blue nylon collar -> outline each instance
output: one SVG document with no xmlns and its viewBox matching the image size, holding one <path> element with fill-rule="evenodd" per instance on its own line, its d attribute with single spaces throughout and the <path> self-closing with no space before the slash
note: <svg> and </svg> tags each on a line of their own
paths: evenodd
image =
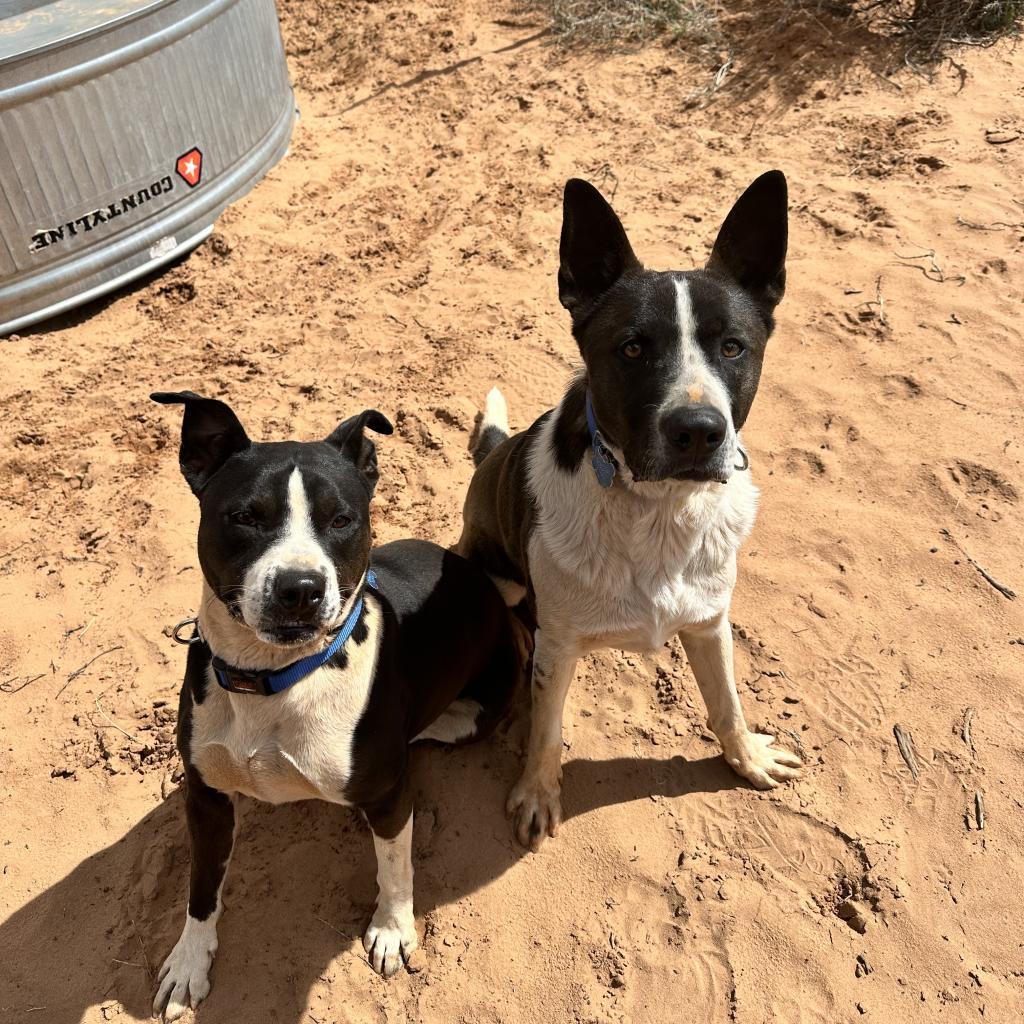
<svg viewBox="0 0 1024 1024">
<path fill-rule="evenodd" d="M 605 442 L 597 423 L 590 392 L 588 388 L 585 398 L 585 407 L 587 424 L 591 440 L 592 456 L 592 465 L 599 484 L 603 488 L 610 487 L 619 468 L 619 464 Z M 744 449 L 736 447 L 743 463 L 734 467 L 737 472 L 746 471 L 749 466 L 749 459 Z"/>
<path fill-rule="evenodd" d="M 267 696 L 279 693 L 291 687 L 331 660 L 344 647 L 362 616 L 365 590 L 359 597 L 335 638 L 324 650 L 301 659 L 281 670 L 274 672 L 242 670 L 229 666 L 217 657 L 213 657 L 212 665 L 218 684 L 224 689 L 235 693 L 256 694 Z M 368 569 L 365 583 L 374 590 L 379 589 L 373 569 Z"/>
<path fill-rule="evenodd" d="M 608 447 L 598 427 L 590 393 L 588 388 L 585 398 L 586 419 L 591 440 L 592 456 L 591 463 L 599 484 L 603 488 L 611 487 L 618 469 L 618 463 Z"/>
</svg>

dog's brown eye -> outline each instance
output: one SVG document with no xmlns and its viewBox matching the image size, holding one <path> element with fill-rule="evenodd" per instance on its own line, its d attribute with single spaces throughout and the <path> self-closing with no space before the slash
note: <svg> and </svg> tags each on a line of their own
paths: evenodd
<svg viewBox="0 0 1024 1024">
<path fill-rule="evenodd" d="M 724 342 L 721 349 L 722 353 L 726 358 L 733 359 L 739 356 L 744 350 L 743 344 L 735 340 L 731 339 Z"/>
<path fill-rule="evenodd" d="M 231 518 L 234 523 L 242 526 L 251 527 L 256 525 L 256 521 L 253 515 L 249 512 L 244 510 L 233 513 Z"/>
<path fill-rule="evenodd" d="M 343 529 L 352 522 L 351 518 L 338 514 L 331 523 L 333 529 Z"/>
<path fill-rule="evenodd" d="M 631 339 L 621 345 L 619 351 L 627 358 L 633 360 L 640 358 L 643 354 L 643 347 L 637 340 Z"/>
</svg>

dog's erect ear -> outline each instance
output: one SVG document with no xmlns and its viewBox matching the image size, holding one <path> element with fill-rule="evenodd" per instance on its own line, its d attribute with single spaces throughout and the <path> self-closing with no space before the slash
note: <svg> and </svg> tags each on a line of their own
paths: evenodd
<svg viewBox="0 0 1024 1024">
<path fill-rule="evenodd" d="M 366 427 L 379 434 L 388 435 L 393 434 L 393 427 L 389 420 L 377 410 L 370 409 L 344 420 L 326 439 L 327 443 L 349 456 L 368 482 L 371 495 L 379 477 L 375 444 L 363 433 Z"/>
<path fill-rule="evenodd" d="M 251 442 L 235 414 L 228 405 L 219 400 L 204 398 L 190 391 L 173 393 L 158 392 L 150 395 L 151 399 L 162 404 L 180 404 L 185 406 L 182 428 L 179 461 L 182 473 L 194 493 L 198 496 L 214 474 L 230 456 L 251 447 Z"/>
<path fill-rule="evenodd" d="M 560 266 L 558 274 L 559 299 L 575 321 L 628 270 L 640 266 L 618 217 L 599 191 L 586 181 L 574 178 L 567 182 L 564 190 L 563 217 L 560 245 Z"/>
<path fill-rule="evenodd" d="M 707 270 L 730 277 L 751 294 L 766 310 L 768 316 L 784 295 L 785 286 L 785 262 L 788 236 L 787 185 L 785 175 L 777 169 L 760 175 L 739 198 L 726 218 L 720 230 L 707 265 Z"/>
</svg>

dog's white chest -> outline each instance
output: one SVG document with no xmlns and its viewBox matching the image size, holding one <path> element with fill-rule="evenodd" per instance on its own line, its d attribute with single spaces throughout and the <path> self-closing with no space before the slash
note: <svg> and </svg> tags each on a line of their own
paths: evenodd
<svg viewBox="0 0 1024 1024">
<path fill-rule="evenodd" d="M 361 645 L 349 644 L 346 668 L 321 668 L 280 694 L 269 696 L 229 693 L 220 688 L 210 672 L 205 700 L 194 707 L 190 751 L 192 761 L 207 785 L 223 792 L 244 794 L 273 804 L 315 798 L 344 804 L 344 793 L 352 773 L 354 734 L 369 701 L 376 662 L 378 638 L 374 613 L 367 609 L 368 636 Z"/>
<path fill-rule="evenodd" d="M 669 564 L 651 565 L 632 563 L 612 566 L 610 575 L 600 582 L 620 581 L 618 595 L 609 606 L 609 592 L 600 588 L 587 588 L 581 625 L 588 646 L 593 648 L 607 646 L 644 652 L 656 650 L 685 626 L 713 619 L 727 607 L 735 579 L 735 561 L 730 560 L 714 572 L 708 573 L 694 567 L 697 558 L 682 550 Z"/>
<path fill-rule="evenodd" d="M 541 626 L 572 638 L 583 649 L 610 647 L 642 651 L 656 650 L 684 626 L 712 620 L 728 608 L 736 576 L 736 551 L 752 527 L 756 512 L 757 491 L 746 475 L 734 479 L 721 490 L 691 490 L 677 486 L 610 494 L 600 490 L 588 474 L 589 466 L 574 474 L 546 467 L 540 457 L 533 462 L 531 478 L 539 504 L 538 522 L 529 544 L 530 575 L 536 592 Z"/>
<path fill-rule="evenodd" d="M 271 803 L 317 798 L 343 803 L 343 794 L 351 774 L 353 737 L 369 693 L 343 695 L 353 700 L 337 699 L 347 682 L 344 672 L 323 668 L 284 693 L 267 697 L 223 692 L 211 677 L 204 704 L 194 707 L 191 752 L 193 762 L 208 786 L 227 793 L 237 792 Z"/>
<path fill-rule="evenodd" d="M 693 544 L 680 543 L 677 549 L 651 546 L 651 538 L 635 538 L 630 546 L 608 546 L 596 561 L 571 567 L 553 557 L 541 533 L 529 545 L 531 575 L 546 628 L 575 636 L 582 649 L 609 647 L 647 652 L 658 648 L 686 625 L 712 620 L 727 608 L 735 580 L 735 554 L 730 554 L 712 567 L 705 565 L 699 538 L 689 538 Z"/>
</svg>

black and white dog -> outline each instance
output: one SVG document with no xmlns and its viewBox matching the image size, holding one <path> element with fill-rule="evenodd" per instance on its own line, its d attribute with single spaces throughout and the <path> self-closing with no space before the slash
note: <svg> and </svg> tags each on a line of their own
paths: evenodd
<svg viewBox="0 0 1024 1024">
<path fill-rule="evenodd" d="M 418 944 L 413 911 L 412 812 L 407 766 L 409 742 L 418 738 L 458 743 L 479 736 L 504 715 L 519 674 L 519 658 L 507 607 L 486 574 L 451 552 L 424 541 L 405 540 L 371 550 L 369 506 L 378 476 L 375 448 L 363 428 L 391 434 L 391 423 L 372 409 L 344 421 L 324 442 L 252 443 L 226 403 L 184 392 L 153 394 L 155 401 L 185 405 L 180 450 L 181 472 L 200 501 L 198 551 L 204 582 L 196 639 L 190 647 L 179 709 L 178 743 L 185 767 L 185 803 L 191 842 L 190 890 L 184 931 L 161 969 L 153 1011 L 172 1021 L 207 995 L 223 882 L 234 839 L 236 794 L 275 803 L 316 798 L 357 807 L 371 826 L 377 855 L 379 896 L 363 942 L 375 971 L 392 975 Z"/>
<path fill-rule="evenodd" d="M 784 293 L 787 240 L 787 186 L 782 172 L 770 171 L 752 183 L 725 218 L 706 268 L 687 272 L 653 272 L 639 264 L 616 213 L 592 185 L 574 178 L 565 187 L 558 287 L 585 365 L 559 404 L 525 431 L 510 438 L 505 400 L 497 389 L 491 391 L 473 454 L 477 467 L 465 503 L 463 533 L 456 550 L 488 571 L 511 606 L 521 605 L 534 634 L 531 729 L 525 768 L 507 803 L 520 842 L 535 848 L 559 827 L 563 705 L 578 657 L 601 646 L 650 651 L 678 633 L 729 765 L 760 789 L 797 776 L 800 759 L 747 727 L 734 682 L 729 606 L 737 572 L 736 551 L 753 526 L 758 497 L 738 435 L 755 397 L 774 310 Z"/>
</svg>

